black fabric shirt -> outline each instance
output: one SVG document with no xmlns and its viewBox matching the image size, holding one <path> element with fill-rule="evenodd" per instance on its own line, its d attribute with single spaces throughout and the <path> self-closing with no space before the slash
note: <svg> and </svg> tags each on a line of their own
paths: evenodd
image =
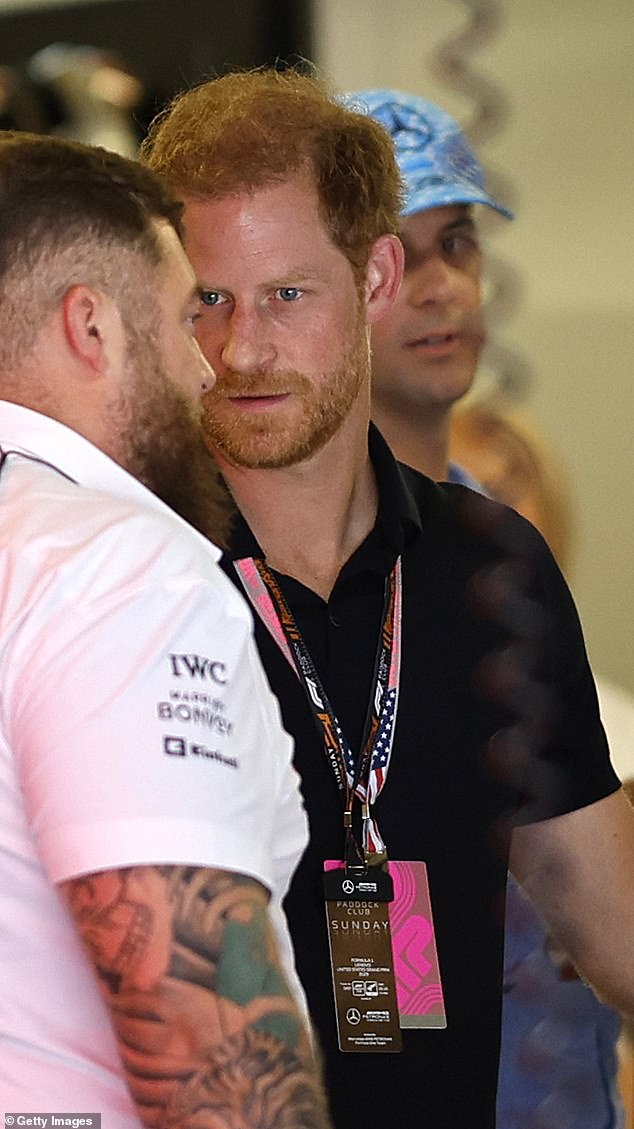
<svg viewBox="0 0 634 1129">
<path fill-rule="evenodd" d="M 327 603 L 293 578 L 276 574 L 343 730 L 354 750 L 359 750 L 366 718 L 387 576 L 399 554 L 403 565 L 402 656 L 398 715 L 391 767 L 374 812 L 391 858 L 426 861 L 447 1019 L 447 1029 L 404 1030 L 402 1054 L 344 1054 L 338 1051 L 322 888 L 323 859 L 343 857 L 341 800 L 301 683 L 258 616 L 254 616 L 257 643 L 272 687 L 280 701 L 285 726 L 295 739 L 295 758 L 310 824 L 310 843 L 285 901 L 297 964 L 323 1051 L 335 1129 L 404 1129 L 417 1125 L 438 1129 L 493 1129 L 499 1040 L 504 894 L 508 857 L 494 833 L 501 819 L 519 809 L 521 819 L 541 818 L 582 807 L 615 791 L 619 783 L 611 768 L 577 615 L 563 579 L 539 534 L 519 516 L 457 485 L 438 485 L 412 469 L 397 464 L 375 428 L 370 429 L 370 451 L 379 487 L 379 512 L 374 528 L 343 568 Z M 240 587 L 231 559 L 263 555 L 246 524 L 240 520 L 223 567 Z M 514 652 L 506 649 L 493 669 L 491 659 L 519 638 L 524 675 L 513 680 Z M 524 719 L 529 744 L 503 739 L 518 718 Z"/>
</svg>

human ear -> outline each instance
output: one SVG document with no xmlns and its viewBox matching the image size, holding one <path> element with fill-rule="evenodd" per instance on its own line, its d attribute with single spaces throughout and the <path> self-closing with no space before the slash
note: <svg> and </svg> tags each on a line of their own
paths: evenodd
<svg viewBox="0 0 634 1129">
<path fill-rule="evenodd" d="M 108 366 L 110 348 L 114 341 L 116 315 L 112 300 L 101 292 L 83 284 L 77 284 L 68 290 L 62 300 L 63 323 L 67 342 L 77 359 L 84 363 L 96 376 L 105 372 Z"/>
<path fill-rule="evenodd" d="M 372 246 L 366 268 L 365 289 L 365 300 L 368 324 L 371 324 L 379 320 L 388 313 L 396 297 L 402 279 L 404 263 L 404 251 L 400 240 L 396 235 L 386 234 L 379 237 Z"/>
</svg>

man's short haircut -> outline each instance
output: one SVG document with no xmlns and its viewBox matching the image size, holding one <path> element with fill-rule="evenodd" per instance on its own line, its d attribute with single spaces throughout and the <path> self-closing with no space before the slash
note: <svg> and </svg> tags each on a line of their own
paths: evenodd
<svg viewBox="0 0 634 1129">
<path fill-rule="evenodd" d="M 0 371 L 9 374 L 33 345 L 43 323 L 71 286 L 82 283 L 104 291 L 119 302 L 125 319 L 134 318 L 140 298 L 134 287 L 140 270 L 149 273 L 162 259 L 154 220 L 168 221 L 180 236 L 182 207 L 158 178 L 142 165 L 109 151 L 59 139 L 12 131 L 0 132 Z"/>
<path fill-rule="evenodd" d="M 155 119 L 141 148 L 141 157 L 179 193 L 206 200 L 250 192 L 307 170 L 314 178 L 324 221 L 334 244 L 347 256 L 358 279 L 363 274 L 372 244 L 381 234 L 397 232 L 404 191 L 387 130 L 366 115 L 346 109 L 321 81 L 292 69 L 280 72 L 266 69 L 230 73 L 177 96 L 168 108 Z"/>
</svg>

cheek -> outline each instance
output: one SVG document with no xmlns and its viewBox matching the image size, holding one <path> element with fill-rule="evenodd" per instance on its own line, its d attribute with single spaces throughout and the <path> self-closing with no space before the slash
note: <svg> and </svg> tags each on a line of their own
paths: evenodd
<svg viewBox="0 0 634 1129">
<path fill-rule="evenodd" d="M 298 333 L 295 340 L 291 345 L 291 354 L 288 358 L 290 367 L 302 368 L 307 372 L 317 372 L 328 371 L 341 361 L 341 357 L 346 350 L 347 342 L 342 335 L 337 334 L 332 327 L 329 333 L 325 328 L 323 332 Z"/>
<path fill-rule="evenodd" d="M 301 371 L 307 374 L 328 372 L 337 367 L 352 344 L 353 336 L 353 324 L 351 319 L 340 317 L 338 311 L 333 310 L 331 315 L 306 318 L 277 333 L 275 337 L 277 359 L 279 368 Z"/>
<path fill-rule="evenodd" d="M 482 303 L 482 296 L 479 275 L 475 277 L 469 274 L 461 274 L 456 281 L 456 293 L 461 305 L 465 310 L 472 311 L 481 311 Z"/>
</svg>

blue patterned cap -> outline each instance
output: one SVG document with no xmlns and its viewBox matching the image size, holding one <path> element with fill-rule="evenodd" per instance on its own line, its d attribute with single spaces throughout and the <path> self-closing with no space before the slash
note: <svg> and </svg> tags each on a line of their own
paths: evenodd
<svg viewBox="0 0 634 1129">
<path fill-rule="evenodd" d="M 408 215 L 437 206 L 478 203 L 491 207 L 511 220 L 514 214 L 488 194 L 485 187 L 483 170 L 457 123 L 441 108 L 421 96 L 390 89 L 370 89 L 345 95 L 341 101 L 348 109 L 371 116 L 386 128 L 393 140 L 397 161 L 406 189 L 406 199 L 402 215 Z"/>
</svg>

